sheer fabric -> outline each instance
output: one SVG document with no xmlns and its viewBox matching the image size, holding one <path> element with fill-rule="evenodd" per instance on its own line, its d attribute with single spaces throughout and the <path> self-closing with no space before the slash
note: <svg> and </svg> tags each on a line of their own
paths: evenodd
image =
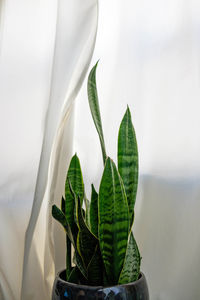
<svg viewBox="0 0 200 300">
<path fill-rule="evenodd" d="M 8 0 L 1 3 L 1 68 L 0 72 L 1 80 L 1 139 L 2 143 L 1 152 L 1 176 L 0 183 L 1 187 L 0 216 L 0 290 L 1 300 L 33 299 L 42 300 L 51 298 L 52 283 L 55 275 L 54 262 L 57 268 L 64 267 L 65 256 L 61 245 L 65 235 L 55 228 L 56 235 L 52 226 L 51 207 L 53 202 L 60 202 L 65 180 L 65 174 L 72 150 L 73 130 L 73 117 L 74 101 L 87 71 L 94 47 L 97 27 L 97 0 L 75 1 L 30 1 L 20 0 L 15 3 Z M 57 243 L 57 250 L 54 249 L 54 236 Z"/>
</svg>

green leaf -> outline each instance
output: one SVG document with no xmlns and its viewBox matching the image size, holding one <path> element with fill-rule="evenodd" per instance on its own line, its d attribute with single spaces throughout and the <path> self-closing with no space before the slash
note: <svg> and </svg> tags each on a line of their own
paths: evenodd
<svg viewBox="0 0 200 300">
<path fill-rule="evenodd" d="M 88 96 L 89 104 L 91 112 L 95 126 L 99 136 L 102 152 L 103 160 L 105 165 L 106 157 L 106 152 L 104 139 L 102 125 L 100 111 L 98 97 L 97 89 L 96 84 L 96 70 L 98 63 L 99 62 L 97 62 L 90 72 L 88 79 Z"/>
<path fill-rule="evenodd" d="M 85 196 L 84 200 L 85 198 L 85 204 L 86 210 L 85 217 L 86 223 L 89 229 L 90 227 L 90 202 L 89 201 Z"/>
<path fill-rule="evenodd" d="M 103 266 L 99 244 L 97 244 L 95 251 L 92 257 L 90 262 L 89 263 L 87 271 L 88 275 L 88 280 L 90 285 L 103 285 Z"/>
<path fill-rule="evenodd" d="M 72 270 L 71 257 L 71 242 L 67 234 L 66 237 L 66 250 L 67 248 L 66 257 L 66 278 L 68 279 Z"/>
<path fill-rule="evenodd" d="M 101 252 L 107 275 L 109 280 L 111 284 L 117 284 L 119 277 L 124 261 L 126 252 L 128 236 L 129 232 L 129 217 L 127 200 L 126 198 L 122 181 L 114 163 L 109 157 L 106 162 L 105 168 L 103 174 L 100 186 L 99 195 L 99 239 Z"/>
<path fill-rule="evenodd" d="M 77 247 L 78 251 L 84 262 L 86 267 L 87 267 L 94 253 L 98 241 L 94 235 L 92 234 L 87 226 L 83 217 L 82 212 L 81 205 L 79 197 L 78 198 L 77 200 L 76 213 L 78 224 L 78 228 L 79 230 L 77 238 Z"/>
<path fill-rule="evenodd" d="M 65 204 L 66 206 L 65 201 L 64 197 L 62 197 L 61 202 L 61 209 L 64 214 L 65 214 Z"/>
<path fill-rule="evenodd" d="M 69 224 L 68 223 L 66 218 L 62 211 L 55 205 L 53 205 L 52 208 L 52 214 L 55 219 L 63 226 L 74 248 L 76 259 L 76 263 L 81 272 L 86 279 L 87 277 L 86 267 L 84 266 L 84 262 L 83 262 L 81 257 L 78 252 L 77 247 L 75 243 L 73 235 Z"/>
<path fill-rule="evenodd" d="M 130 224 L 131 226 L 133 221 L 134 208 L 136 197 L 138 181 L 138 153 L 136 137 L 132 122 L 129 108 L 128 107 L 121 123 L 118 136 L 118 169 L 124 184 L 125 189 L 129 208 Z"/>
<path fill-rule="evenodd" d="M 90 213 L 90 224 L 92 233 L 97 237 L 98 237 L 98 195 L 92 183 L 92 192 L 91 196 Z"/>
<path fill-rule="evenodd" d="M 73 190 L 77 197 L 79 196 L 80 198 L 81 204 L 82 204 L 84 196 L 84 189 L 83 178 L 80 163 L 78 156 L 75 154 L 72 158 L 70 164 L 67 175 L 65 191 L 66 197 L 65 195 L 66 203 L 68 199 L 67 198 L 69 190 L 67 189 L 69 188 L 68 181 L 69 180 L 71 184 Z"/>
<path fill-rule="evenodd" d="M 52 208 L 52 216 L 63 226 L 66 231 L 67 229 L 67 221 L 65 216 L 61 210 L 55 205 L 53 205 Z"/>
<path fill-rule="evenodd" d="M 68 178 L 67 178 L 65 186 L 65 198 L 66 196 L 65 205 L 65 215 L 68 222 L 70 226 L 74 239 L 75 240 L 76 240 L 78 232 L 78 228 L 76 222 L 76 217 L 75 212 L 76 214 L 75 207 L 75 196 L 73 193 L 71 189 L 72 189 L 71 184 Z"/>
<path fill-rule="evenodd" d="M 76 267 L 73 267 L 71 272 L 67 280 L 69 282 L 77 284 L 79 283 L 80 272 L 78 268 L 79 267 L 74 266 Z"/>
<path fill-rule="evenodd" d="M 119 281 L 118 284 L 123 284 L 130 283 L 137 280 L 139 278 L 140 270 L 140 265 L 141 259 L 138 247 L 133 235 L 133 233 L 131 232 L 128 245 L 125 259 L 122 271 L 120 275 Z"/>
</svg>

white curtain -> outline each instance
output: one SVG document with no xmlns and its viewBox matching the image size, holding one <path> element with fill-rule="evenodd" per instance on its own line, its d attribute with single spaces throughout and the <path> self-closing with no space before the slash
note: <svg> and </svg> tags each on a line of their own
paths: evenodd
<svg viewBox="0 0 200 300">
<path fill-rule="evenodd" d="M 199 129 L 200 67 L 200 4 L 195 0 L 150 0 L 103 0 L 99 1 L 99 22 L 97 0 L 0 0 L 0 154 L 0 300 L 49 300 L 55 272 L 65 267 L 65 238 L 62 229 L 51 217 L 51 208 L 53 201 L 59 204 L 64 185 L 65 175 L 71 155 L 76 151 L 80 158 L 87 192 L 89 196 L 91 182 L 98 188 L 103 168 L 99 143 L 88 107 L 85 81 L 77 98 L 77 95 L 87 71 L 94 47 L 93 65 L 100 57 L 97 76 L 100 103 L 108 155 L 116 159 L 117 130 L 128 103 L 130 107 L 137 135 L 140 158 L 140 176 L 134 230 L 142 256 L 142 270 L 146 275 L 149 286 L 151 300 L 195 300 L 200 298 L 199 276 L 200 272 L 200 261 L 199 257 L 200 239 L 199 213 L 200 209 L 200 134 Z M 74 103 L 75 97 L 77 102 L 74 119 Z M 99 27 L 95 46 L 97 22 Z"/>
<path fill-rule="evenodd" d="M 64 234 L 53 229 L 52 224 L 51 209 L 53 202 L 60 202 L 64 186 L 65 175 L 72 151 L 74 101 L 87 71 L 94 48 L 97 28 L 98 4 L 96 0 L 73 0 L 68 1 L 60 0 L 40 1 L 24 0 L 12 1 L 6 0 L 1 3 L 1 68 L 0 72 L 1 82 L 1 150 L 1 175 L 0 182 L 1 190 L 0 213 L 0 300 L 42 300 L 51 298 L 51 289 L 55 274 L 54 263 L 57 269 L 64 267 L 65 260 L 63 240 Z M 53 246 L 56 239 L 56 252 Z"/>
</svg>

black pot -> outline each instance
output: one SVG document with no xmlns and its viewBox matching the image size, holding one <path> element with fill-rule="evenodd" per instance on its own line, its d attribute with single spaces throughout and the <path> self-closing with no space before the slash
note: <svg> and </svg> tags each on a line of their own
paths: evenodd
<svg viewBox="0 0 200 300">
<path fill-rule="evenodd" d="M 52 296 L 52 300 L 111 300 L 149 300 L 149 296 L 147 284 L 145 277 L 143 273 L 140 274 L 140 278 L 136 281 L 128 284 L 109 287 L 95 286 L 96 287 L 91 286 L 81 285 L 70 283 L 62 279 L 65 275 L 65 270 L 58 273 L 55 279 L 54 283 Z"/>
</svg>

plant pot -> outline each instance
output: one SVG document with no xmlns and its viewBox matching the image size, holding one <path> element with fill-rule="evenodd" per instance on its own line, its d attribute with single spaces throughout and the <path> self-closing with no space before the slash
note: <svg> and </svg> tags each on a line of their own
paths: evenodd
<svg viewBox="0 0 200 300">
<path fill-rule="evenodd" d="M 81 285 L 75 284 L 68 282 L 63 279 L 65 275 L 65 270 L 60 272 L 59 272 L 55 279 L 54 283 L 52 296 L 52 300 L 94 300 L 149 300 L 149 296 L 147 283 L 145 277 L 143 273 L 140 274 L 140 278 L 136 281 L 128 284 L 109 287 L 95 286 L 96 287 L 91 286 Z"/>
</svg>

